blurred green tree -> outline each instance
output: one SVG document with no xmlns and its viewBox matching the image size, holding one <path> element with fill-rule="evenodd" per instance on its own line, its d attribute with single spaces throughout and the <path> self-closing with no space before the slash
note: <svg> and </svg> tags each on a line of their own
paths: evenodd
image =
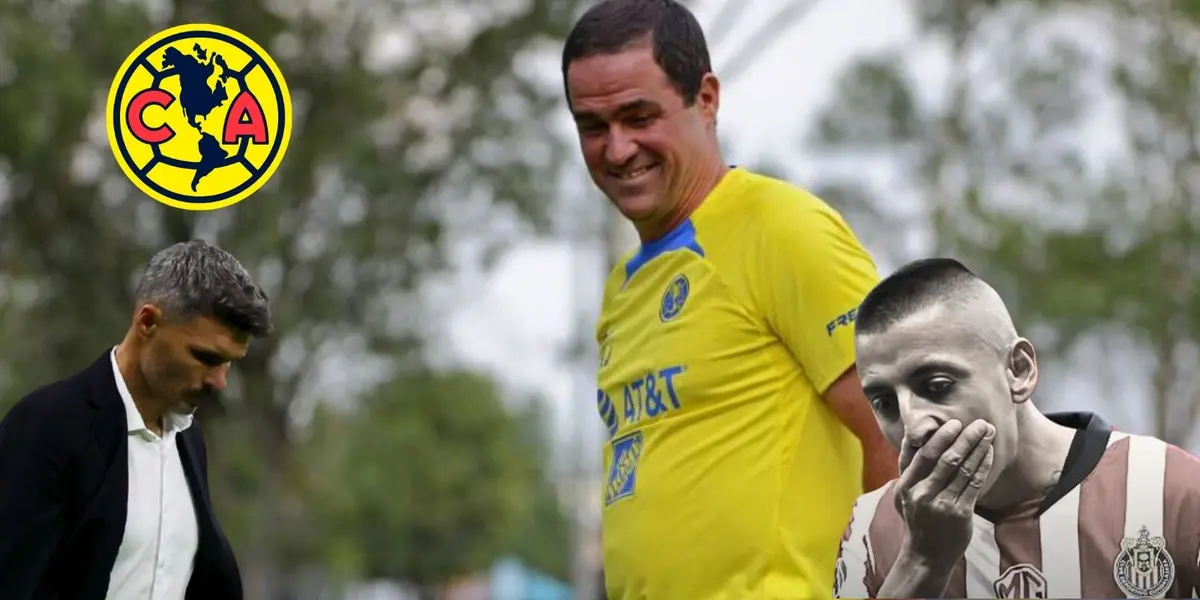
<svg viewBox="0 0 1200 600">
<path fill-rule="evenodd" d="M 895 215 L 897 230 L 924 231 L 934 240 L 933 251 L 963 257 L 999 287 L 1048 356 L 1085 362 L 1078 354 L 1086 346 L 1102 349 L 1095 373 L 1137 374 L 1128 361 L 1148 356 L 1149 376 L 1139 382 L 1152 401 L 1154 433 L 1180 445 L 1195 440 L 1200 409 L 1200 372 L 1194 368 L 1200 346 L 1200 180 L 1195 176 L 1200 165 L 1200 52 L 1194 42 L 1200 30 L 1194 1 L 1150 4 L 1121 0 L 1056 3 L 1022 0 L 962 2 L 938 0 L 914 4 L 920 35 L 907 52 L 867 57 L 846 73 L 812 140 L 825 153 L 893 168 L 903 175 L 903 185 L 884 190 L 847 177 L 829 183 L 865 189 L 878 208 L 893 211 L 915 197 L 916 210 Z M 1128 409 L 1124 397 L 1107 397 L 1112 406 Z"/>
<path fill-rule="evenodd" d="M 561 576 L 569 571 L 564 549 L 570 531 L 543 467 L 545 425 L 538 403 L 513 412 L 505 408 L 492 381 L 469 373 L 417 374 L 395 378 L 371 394 L 356 410 L 347 415 L 323 409 L 304 451 L 308 467 L 302 474 L 313 497 L 332 499 L 310 514 L 320 525 L 289 547 L 306 553 L 325 554 L 341 575 L 404 579 L 423 586 L 434 586 L 454 576 L 487 568 L 498 554 L 516 553 L 530 565 Z M 397 548 L 396 539 L 410 542 Z"/>
<path fill-rule="evenodd" d="M 9 403 L 31 388 L 82 368 L 121 337 L 131 314 L 130 286 L 148 255 L 172 242 L 200 236 L 214 241 L 239 256 L 272 296 L 278 336 L 257 344 L 237 368 L 226 402 L 208 414 L 215 501 L 237 549 L 250 598 L 273 598 L 288 570 L 307 558 L 283 552 L 290 538 L 310 526 L 306 515 L 327 499 L 307 496 L 297 450 L 314 406 L 326 401 L 348 402 L 370 385 L 323 395 L 318 375 L 334 356 L 352 368 L 378 357 L 382 380 L 390 370 L 412 374 L 423 371 L 420 283 L 445 265 L 443 249 L 450 233 L 492 247 L 506 240 L 488 226 L 496 218 L 544 228 L 561 150 L 545 114 L 559 101 L 560 89 L 538 78 L 539 50 L 564 35 L 578 3 L 547 0 L 501 5 L 473 2 L 280 3 L 257 0 L 139 3 L 98 0 L 0 0 L 0 325 L 0 398 Z M 229 209 L 198 215 L 161 206 L 135 192 L 110 159 L 101 118 L 108 85 L 127 52 L 163 26 L 206 21 L 231 27 L 260 42 L 279 63 L 291 88 L 296 120 L 289 153 L 273 179 L 256 196 Z M 377 560 L 429 545 L 427 539 L 395 537 Z M 463 504 L 430 491 L 427 505 L 449 509 Z M 400 569 L 414 564 L 396 558 L 387 571 L 398 576 L 425 576 Z M 531 467 L 518 462 L 496 471 L 500 479 Z M 473 567 L 479 557 L 470 554 L 458 567 Z M 503 512 L 478 518 L 507 523 Z M 481 505 L 499 511 L 510 499 Z M 388 468 L 397 457 L 373 456 Z M 513 453 L 501 448 L 493 453 L 507 460 Z"/>
</svg>

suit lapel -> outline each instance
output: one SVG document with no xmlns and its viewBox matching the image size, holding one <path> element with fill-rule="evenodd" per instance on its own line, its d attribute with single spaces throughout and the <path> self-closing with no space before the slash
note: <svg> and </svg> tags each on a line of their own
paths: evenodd
<svg viewBox="0 0 1200 600">
<path fill-rule="evenodd" d="M 126 417 L 113 374 L 109 353 L 106 352 L 87 369 L 78 375 L 88 386 L 90 393 L 88 397 L 90 430 L 97 445 L 103 466 L 99 483 L 67 538 L 74 538 L 88 521 L 93 518 L 118 520 L 122 531 L 127 515 L 128 485 L 128 446 Z M 119 538 L 105 541 L 119 547 Z"/>
<path fill-rule="evenodd" d="M 239 572 L 234 555 L 222 531 L 212 508 L 206 478 L 206 465 L 203 434 L 197 422 L 193 422 L 192 426 L 181 432 L 177 439 L 180 456 L 195 508 L 199 535 L 192 578 L 187 589 L 186 600 L 209 600 L 215 598 L 239 600 L 243 597 Z"/>
<path fill-rule="evenodd" d="M 210 522 L 214 519 L 208 493 L 203 476 L 203 466 L 195 446 L 197 442 L 192 439 L 199 431 L 196 424 L 180 433 L 177 438 L 177 443 L 184 472 L 193 500 L 197 513 L 197 518 Z"/>
<path fill-rule="evenodd" d="M 92 382 L 92 393 L 88 400 L 95 412 L 91 425 L 92 433 L 107 459 L 107 467 L 102 488 L 119 483 L 122 488 L 123 503 L 127 498 L 128 474 L 128 425 L 123 402 L 117 387 L 111 364 L 110 350 L 101 356 L 85 373 Z"/>
<path fill-rule="evenodd" d="M 128 426 L 123 403 L 116 384 L 111 364 L 110 350 L 105 353 L 80 375 L 89 380 L 91 392 L 87 400 L 94 412 L 91 421 L 92 433 L 102 449 L 109 450 L 113 449 L 123 440 L 127 441 Z"/>
</svg>

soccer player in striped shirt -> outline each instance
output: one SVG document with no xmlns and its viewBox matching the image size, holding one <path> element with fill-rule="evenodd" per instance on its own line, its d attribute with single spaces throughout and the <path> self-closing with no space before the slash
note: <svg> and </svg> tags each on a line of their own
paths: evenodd
<svg viewBox="0 0 1200 600">
<path fill-rule="evenodd" d="M 955 260 L 931 259 L 909 264 L 877 285 L 858 309 L 856 336 L 857 365 L 865 393 L 887 438 L 900 449 L 901 478 L 859 498 L 842 540 L 833 589 L 836 597 L 925 598 L 1088 598 L 1195 597 L 1200 577 L 1200 459 L 1155 438 L 1116 432 L 1093 414 L 1042 414 L 1031 401 L 1039 375 L 1033 345 L 1018 335 L 1000 295 Z"/>
</svg>

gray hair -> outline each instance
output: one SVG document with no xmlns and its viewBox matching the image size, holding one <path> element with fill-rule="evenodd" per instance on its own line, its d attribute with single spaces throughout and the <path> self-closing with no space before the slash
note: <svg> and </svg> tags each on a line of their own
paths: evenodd
<svg viewBox="0 0 1200 600">
<path fill-rule="evenodd" d="M 175 244 L 157 253 L 150 259 L 136 288 L 135 297 L 137 305 L 152 304 L 162 310 L 168 318 L 190 319 L 196 317 L 209 317 L 260 339 L 271 333 L 272 328 L 267 296 L 236 258 L 221 248 L 202 240 L 193 240 Z"/>
</svg>

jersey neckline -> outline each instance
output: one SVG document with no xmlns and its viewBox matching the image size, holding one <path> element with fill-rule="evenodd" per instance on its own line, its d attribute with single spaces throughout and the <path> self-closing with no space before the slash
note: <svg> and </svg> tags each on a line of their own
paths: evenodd
<svg viewBox="0 0 1200 600">
<path fill-rule="evenodd" d="M 1062 473 L 1057 482 L 1041 499 L 1032 499 L 1009 508 L 998 511 L 987 510 L 976 506 L 976 516 L 992 524 L 1027 518 L 1038 518 L 1086 480 L 1100 463 L 1107 449 L 1114 428 L 1098 415 L 1088 412 L 1046 413 L 1047 418 L 1058 424 L 1076 430 L 1062 468 Z"/>
<path fill-rule="evenodd" d="M 728 170 L 689 216 L 665 234 L 651 241 L 642 242 L 637 250 L 626 262 L 624 266 L 625 273 L 624 284 L 628 284 L 635 273 L 652 260 L 670 251 L 684 249 L 690 250 L 701 256 L 705 255 L 697 240 L 694 219 L 713 204 L 713 200 L 727 194 L 727 190 L 734 187 L 741 177 L 744 171 L 735 165 L 730 165 Z"/>
<path fill-rule="evenodd" d="M 1076 432 L 1064 463 L 1059 480 L 1042 501 L 1037 512 L 1039 517 L 1076 487 L 1082 484 L 1100 462 L 1108 446 L 1113 427 L 1096 414 L 1085 412 L 1062 412 L 1045 415 L 1052 421 L 1061 425 L 1073 428 Z"/>
</svg>

